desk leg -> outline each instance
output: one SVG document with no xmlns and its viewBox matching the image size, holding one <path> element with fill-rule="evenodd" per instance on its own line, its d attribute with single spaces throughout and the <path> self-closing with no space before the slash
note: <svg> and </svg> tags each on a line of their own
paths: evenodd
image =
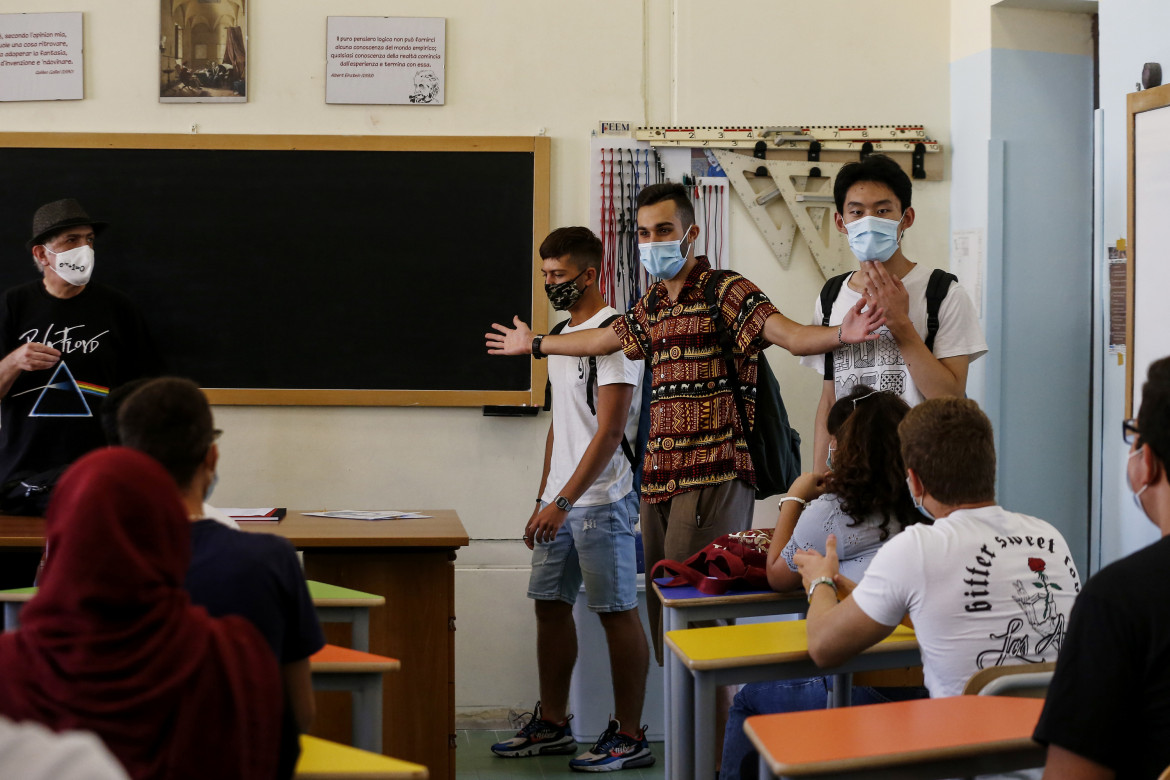
<svg viewBox="0 0 1170 780">
<path fill-rule="evenodd" d="M 693 744 L 694 764 L 691 772 L 684 776 L 705 780 L 714 777 L 715 767 L 715 709 L 716 687 L 707 675 L 696 670 L 693 674 L 694 700 L 694 719 Z"/>
<path fill-rule="evenodd" d="M 832 676 L 833 684 L 833 689 L 829 698 L 828 707 L 835 708 L 850 706 L 851 702 L 852 673 L 846 673 L 844 674 L 837 674 Z"/>
<path fill-rule="evenodd" d="M 382 753 L 382 730 L 383 726 L 382 707 L 383 683 L 380 674 L 376 679 L 354 691 L 351 700 L 354 746 L 376 753 Z"/>
<path fill-rule="evenodd" d="M 765 780 L 776 777 L 772 773 L 769 765 L 766 759 L 765 759 L 761 753 L 759 760 L 758 767 L 758 778 Z"/>
<path fill-rule="evenodd" d="M 6 602 L 4 605 L 4 630 L 9 631 L 16 630 L 19 626 L 19 615 L 23 604 L 19 602 Z"/>
<path fill-rule="evenodd" d="M 666 742 L 664 749 L 665 777 L 671 778 L 676 776 L 674 768 L 679 766 L 679 756 L 681 737 L 679 732 L 680 720 L 675 713 L 675 708 L 679 706 L 677 702 L 679 687 L 683 682 L 682 677 L 687 672 L 670 649 L 665 649 L 664 656 L 664 731 Z M 679 610 L 663 606 L 662 614 L 666 632 L 677 630 L 686 627 L 686 622 L 682 618 Z M 686 712 L 680 708 L 679 712 Z"/>
<path fill-rule="evenodd" d="M 354 608 L 352 624 L 352 649 L 359 650 L 365 652 L 369 652 L 369 608 Z"/>
</svg>

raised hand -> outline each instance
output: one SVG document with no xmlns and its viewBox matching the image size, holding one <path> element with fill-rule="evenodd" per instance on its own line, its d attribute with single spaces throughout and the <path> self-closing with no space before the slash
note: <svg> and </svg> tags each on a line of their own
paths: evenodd
<svg viewBox="0 0 1170 780">
<path fill-rule="evenodd" d="M 531 354 L 533 334 L 527 325 L 519 317 L 515 316 L 513 329 L 494 322 L 491 327 L 498 332 L 489 332 L 485 334 L 486 346 L 489 354 L 496 355 L 522 355 Z"/>
<path fill-rule="evenodd" d="M 886 321 L 884 309 L 872 304 L 867 311 L 863 311 L 867 304 L 867 300 L 863 297 L 847 313 L 840 328 L 840 339 L 847 343 L 857 343 L 876 340 L 880 337 L 875 331 L 883 325 Z"/>
</svg>

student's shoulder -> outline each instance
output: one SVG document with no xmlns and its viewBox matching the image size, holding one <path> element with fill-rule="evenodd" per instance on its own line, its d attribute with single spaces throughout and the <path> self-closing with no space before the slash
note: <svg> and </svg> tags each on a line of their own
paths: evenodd
<svg viewBox="0 0 1170 780">
<path fill-rule="evenodd" d="M 214 520 L 207 519 L 198 521 L 192 525 L 193 543 L 198 550 L 241 560 L 257 562 L 269 565 L 291 559 L 296 561 L 296 552 L 291 542 L 281 536 L 265 533 L 255 533 L 230 528 Z"/>
</svg>

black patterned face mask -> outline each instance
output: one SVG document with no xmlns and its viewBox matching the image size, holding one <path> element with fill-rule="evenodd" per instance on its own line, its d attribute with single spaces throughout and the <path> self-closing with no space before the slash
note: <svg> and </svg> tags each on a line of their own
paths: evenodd
<svg viewBox="0 0 1170 780">
<path fill-rule="evenodd" d="M 582 296 L 583 290 L 577 287 L 575 283 L 586 271 L 583 271 L 571 280 L 556 284 L 545 284 L 545 291 L 552 306 L 555 310 L 562 311 L 571 308 Z"/>
</svg>

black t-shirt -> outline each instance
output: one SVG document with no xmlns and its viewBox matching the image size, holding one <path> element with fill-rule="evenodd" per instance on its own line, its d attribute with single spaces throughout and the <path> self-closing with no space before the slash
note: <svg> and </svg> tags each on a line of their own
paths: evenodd
<svg viewBox="0 0 1170 780">
<path fill-rule="evenodd" d="M 192 557 L 185 584 L 193 602 L 206 608 L 211 616 L 240 615 L 252 622 L 266 639 L 282 665 L 304 659 L 321 649 L 326 643 L 293 545 L 282 537 L 236 531 L 209 518 L 192 523 Z M 279 778 L 291 777 L 299 754 L 299 730 L 287 700 L 283 717 Z"/>
<path fill-rule="evenodd" d="M 7 290 L 0 298 L 0 358 L 27 342 L 34 341 L 55 347 L 63 353 L 60 361 L 48 370 L 21 373 L 0 405 L 0 485 L 18 474 L 37 473 L 64 466 L 106 443 L 100 424 L 100 408 L 109 391 L 132 379 L 162 373 L 163 362 L 135 305 L 124 294 L 93 282 L 71 299 L 57 299 L 48 293 L 41 279 Z"/>
<path fill-rule="evenodd" d="M 1087 582 L 1075 602 L 1042 715 L 1034 735 L 1037 741 L 1058 746 L 1115 770 L 1118 778 L 1156 778 L 1170 763 L 1170 575 L 1170 538 L 1165 538 L 1101 570 Z"/>
</svg>

